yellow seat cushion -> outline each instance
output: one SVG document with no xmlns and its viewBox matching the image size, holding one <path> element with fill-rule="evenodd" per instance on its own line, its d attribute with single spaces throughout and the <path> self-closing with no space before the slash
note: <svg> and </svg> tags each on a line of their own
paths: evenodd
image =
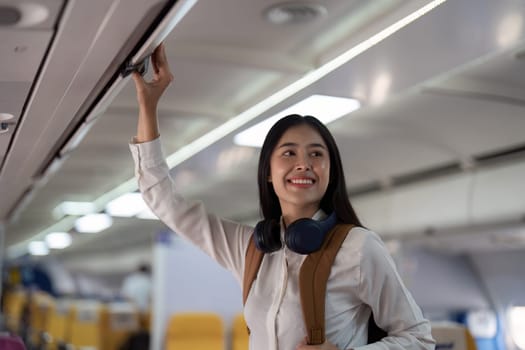
<svg viewBox="0 0 525 350">
<path fill-rule="evenodd" d="M 249 346 L 249 336 L 247 326 L 243 314 L 239 314 L 235 316 L 233 321 L 232 338 L 232 350 L 248 350 Z"/>
<path fill-rule="evenodd" d="M 183 313 L 173 315 L 170 319 L 166 333 L 165 346 L 165 350 L 182 350 L 187 349 L 198 350 L 202 349 L 211 350 L 224 350 L 224 331 L 222 319 L 218 315 L 211 313 Z"/>
</svg>

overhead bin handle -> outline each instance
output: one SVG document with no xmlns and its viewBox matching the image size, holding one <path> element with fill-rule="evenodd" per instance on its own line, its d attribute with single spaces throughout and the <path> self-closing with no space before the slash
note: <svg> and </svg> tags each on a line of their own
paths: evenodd
<svg viewBox="0 0 525 350">
<path fill-rule="evenodd" d="M 130 59 L 130 61 L 125 62 L 121 69 L 121 74 L 123 78 L 127 77 L 130 74 L 135 71 L 136 71 L 143 76 L 147 73 L 148 68 L 149 64 L 149 59 L 150 55 L 147 55 L 144 59 L 135 64 L 133 64 Z"/>
<path fill-rule="evenodd" d="M 126 77 L 135 71 L 139 72 L 142 76 L 146 73 L 148 68 L 149 58 L 155 49 L 167 36 L 175 26 L 187 13 L 195 4 L 199 0 L 176 0 L 174 5 L 170 10 L 167 16 L 157 25 L 155 29 L 148 37 L 135 54 L 127 61 L 123 64 L 120 72 L 122 77 Z"/>
</svg>

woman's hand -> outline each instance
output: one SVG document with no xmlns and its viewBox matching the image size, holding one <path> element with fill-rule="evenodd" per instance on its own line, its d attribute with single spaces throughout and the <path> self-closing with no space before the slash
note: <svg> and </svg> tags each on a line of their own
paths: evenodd
<svg viewBox="0 0 525 350">
<path fill-rule="evenodd" d="M 160 98 L 173 79 L 168 63 L 163 44 L 160 44 L 154 51 L 151 57 L 151 61 L 153 69 L 153 76 L 152 80 L 148 82 L 137 72 L 132 72 L 132 77 L 134 81 L 136 89 L 139 108 L 139 118 L 137 130 L 136 142 L 144 142 L 153 140 L 159 136 L 157 117 L 157 106 Z"/>
<path fill-rule="evenodd" d="M 307 339 L 305 336 L 305 338 L 296 348 L 296 350 L 339 350 L 336 346 L 328 341 L 325 341 L 323 344 L 319 345 L 308 345 L 307 343 Z"/>
</svg>

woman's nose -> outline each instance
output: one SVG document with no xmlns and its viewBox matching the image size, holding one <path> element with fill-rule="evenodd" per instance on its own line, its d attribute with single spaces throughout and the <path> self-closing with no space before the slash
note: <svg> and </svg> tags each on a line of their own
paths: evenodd
<svg viewBox="0 0 525 350">
<path fill-rule="evenodd" d="M 311 169 L 311 165 L 309 161 L 306 157 L 299 157 L 295 166 L 295 169 L 298 170 L 302 171 L 309 170 Z"/>
</svg>

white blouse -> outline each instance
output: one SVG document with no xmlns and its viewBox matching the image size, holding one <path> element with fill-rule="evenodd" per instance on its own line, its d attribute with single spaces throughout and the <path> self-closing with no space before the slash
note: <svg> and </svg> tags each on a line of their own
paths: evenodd
<svg viewBox="0 0 525 350">
<path fill-rule="evenodd" d="M 364 228 L 352 228 L 345 240 L 332 267 L 327 286 L 325 314 L 326 338 L 342 350 L 353 348 L 362 350 L 405 349 L 435 349 L 429 322 L 423 318 L 421 311 L 404 285 L 388 252 L 378 235 Z M 229 221 L 207 213 L 203 204 L 198 201 L 187 201 L 177 194 L 161 149 L 160 138 L 149 142 L 130 145 L 135 164 L 135 172 L 143 197 L 154 213 L 177 234 L 192 242 L 220 264 L 232 272 L 242 286 L 242 282 L 246 247 L 253 232 L 253 227 Z M 251 331 L 250 340 L 250 350 L 294 350 L 306 335 L 302 314 L 298 286 L 298 273 L 305 256 L 285 248 L 265 256 L 260 267 L 259 273 L 251 288 L 244 310 L 245 319 Z M 382 341 L 366 346 L 368 321 L 372 310 L 377 324 L 389 334 Z M 320 211 L 312 218 L 319 220 L 326 216 Z"/>
</svg>

